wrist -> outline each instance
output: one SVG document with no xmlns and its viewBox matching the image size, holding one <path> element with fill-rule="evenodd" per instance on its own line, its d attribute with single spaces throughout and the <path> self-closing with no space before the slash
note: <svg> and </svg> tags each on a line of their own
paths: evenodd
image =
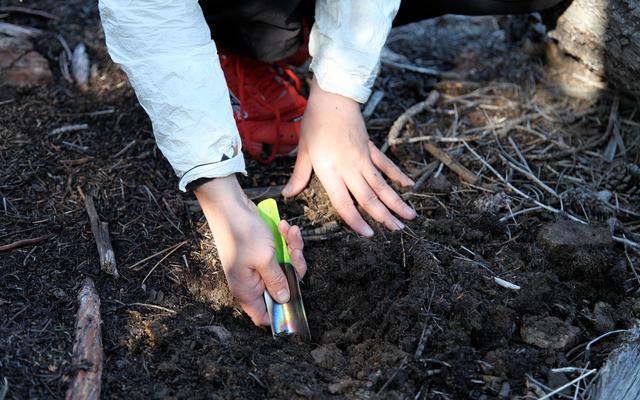
<svg viewBox="0 0 640 400">
<path fill-rule="evenodd" d="M 208 219 L 211 216 L 218 213 L 223 210 L 227 210 L 238 205 L 246 205 L 247 199 L 235 175 L 230 175 L 225 177 L 220 177 L 202 184 L 197 187 L 194 191 L 200 205 Z"/>
<path fill-rule="evenodd" d="M 350 113 L 355 112 L 360 113 L 360 103 L 348 97 L 335 93 L 326 91 L 321 88 L 315 78 L 311 82 L 310 88 L 309 103 L 330 108 L 334 111 Z"/>
</svg>

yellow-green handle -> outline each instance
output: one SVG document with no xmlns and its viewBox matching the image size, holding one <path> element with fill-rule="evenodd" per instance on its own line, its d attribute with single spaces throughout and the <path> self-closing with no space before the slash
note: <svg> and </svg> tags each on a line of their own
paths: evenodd
<svg viewBox="0 0 640 400">
<path fill-rule="evenodd" d="M 257 205 L 260 215 L 271 231 L 274 237 L 276 254 L 276 260 L 280 263 L 291 263 L 285 239 L 280 233 L 278 229 L 278 225 L 280 218 L 276 201 L 271 198 L 262 201 Z"/>
</svg>

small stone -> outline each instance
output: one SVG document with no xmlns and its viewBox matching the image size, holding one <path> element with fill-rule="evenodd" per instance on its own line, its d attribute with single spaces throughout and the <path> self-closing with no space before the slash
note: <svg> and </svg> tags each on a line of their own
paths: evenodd
<svg viewBox="0 0 640 400">
<path fill-rule="evenodd" d="M 580 331 L 579 328 L 570 325 L 555 317 L 550 316 L 546 317 L 525 317 L 523 325 L 520 332 L 523 341 L 529 344 L 534 345 L 540 348 L 558 350 L 564 349 L 575 343 L 577 336 Z"/>
<path fill-rule="evenodd" d="M 214 334 L 218 339 L 223 346 L 229 346 L 233 341 L 233 336 L 227 329 L 222 326 L 218 325 L 213 325 L 205 327 L 206 331 Z"/>
<path fill-rule="evenodd" d="M 53 81 L 53 76 L 47 60 L 40 54 L 33 49 L 33 45 L 28 39 L 15 37 L 0 37 L 0 83 L 10 86 L 20 87 L 35 86 L 49 83 Z"/>
<path fill-rule="evenodd" d="M 439 175 L 441 176 L 433 177 L 428 180 L 427 184 L 425 185 L 425 189 L 430 192 L 439 193 L 450 193 L 452 185 L 444 175 Z"/>
<path fill-rule="evenodd" d="M 333 344 L 324 345 L 317 348 L 311 351 L 311 355 L 313 359 L 314 363 L 324 368 L 330 369 L 339 366 L 344 361 L 344 357 L 340 349 L 338 349 L 336 345 L 332 343 Z"/>
<path fill-rule="evenodd" d="M 594 323 L 594 328 L 598 334 L 602 334 L 614 330 L 615 326 L 615 323 L 612 316 L 612 307 L 608 304 L 602 301 L 595 304 L 593 312 Z"/>
<path fill-rule="evenodd" d="M 504 382 L 501 387 L 498 397 L 501 399 L 509 399 L 510 389 L 510 385 L 508 382 Z"/>
<path fill-rule="evenodd" d="M 607 190 L 603 190 L 595 193 L 595 197 L 599 200 L 605 203 L 609 203 L 609 202 L 613 196 L 612 192 L 611 192 Z"/>
</svg>

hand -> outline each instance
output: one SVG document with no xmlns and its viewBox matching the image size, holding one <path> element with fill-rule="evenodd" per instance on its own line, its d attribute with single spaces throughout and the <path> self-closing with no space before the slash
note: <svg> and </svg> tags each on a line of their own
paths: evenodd
<svg viewBox="0 0 640 400">
<path fill-rule="evenodd" d="M 263 297 L 264 290 L 267 289 L 273 299 L 281 303 L 287 302 L 290 295 L 286 278 L 275 257 L 275 243 L 272 233 L 259 215 L 257 207 L 245 195 L 234 176 L 217 178 L 198 187 L 195 192 L 209 224 L 230 290 L 245 311 L 256 325 L 270 325 Z M 300 280 L 305 275 L 307 266 L 302 253 L 303 242 L 300 230 L 297 226 L 291 226 L 284 220 L 279 223 L 278 229 L 288 244 L 290 258 Z"/>
<path fill-rule="evenodd" d="M 323 91 L 314 80 L 312 84 L 306 111 L 303 118 L 297 158 L 293 174 L 282 192 L 285 197 L 292 197 L 301 192 L 307 184 L 313 169 L 326 190 L 332 204 L 338 213 L 350 227 L 363 236 L 369 237 L 373 235 L 373 231 L 360 215 L 353 203 L 350 193 L 370 216 L 391 230 L 403 229 L 404 225 L 390 211 L 406 219 L 414 219 L 416 214 L 385 181 L 381 172 L 394 181 L 404 186 L 411 186 L 415 183 L 407 176 L 369 140 L 358 102 L 343 96 Z"/>
</svg>

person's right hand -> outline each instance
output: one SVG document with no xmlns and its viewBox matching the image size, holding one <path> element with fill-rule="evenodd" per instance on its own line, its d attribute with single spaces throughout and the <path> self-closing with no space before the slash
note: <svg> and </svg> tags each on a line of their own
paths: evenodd
<svg viewBox="0 0 640 400">
<path fill-rule="evenodd" d="M 209 223 L 230 290 L 245 311 L 256 325 L 270 325 L 263 296 L 265 288 L 274 300 L 281 303 L 287 302 L 290 295 L 286 278 L 275 257 L 275 243 L 272 233 L 260 216 L 257 207 L 246 197 L 235 176 L 214 179 L 200 186 L 194 191 Z M 284 220 L 277 226 L 287 242 L 291 260 L 299 279 L 305 275 L 307 266 L 302 253 L 303 242 L 300 230 L 297 226 L 291 226 Z"/>
</svg>

